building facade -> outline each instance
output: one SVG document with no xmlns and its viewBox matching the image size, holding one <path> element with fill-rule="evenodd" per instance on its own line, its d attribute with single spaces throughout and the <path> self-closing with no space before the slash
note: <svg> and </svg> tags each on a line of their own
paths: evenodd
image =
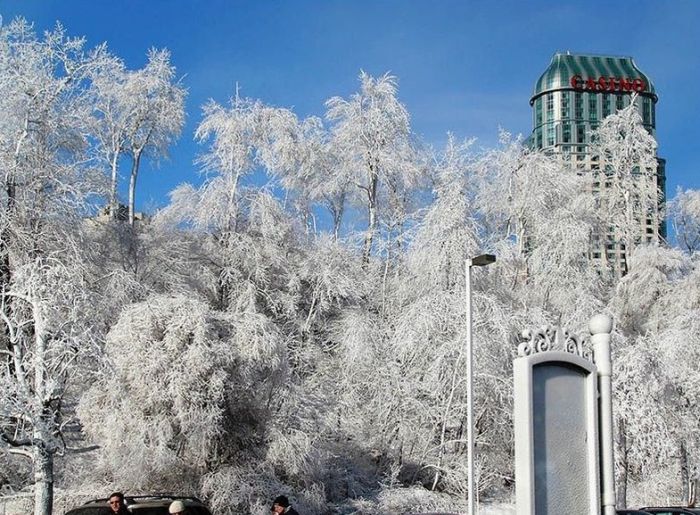
<svg viewBox="0 0 700 515">
<path fill-rule="evenodd" d="M 537 81 L 530 101 L 533 117 L 533 130 L 529 140 L 532 147 L 561 156 L 568 165 L 573 166 L 582 173 L 591 173 L 596 176 L 600 173 L 598 156 L 590 151 L 593 134 L 602 119 L 630 105 L 633 97 L 645 129 L 656 139 L 656 104 L 658 100 L 652 81 L 636 66 L 631 57 L 621 57 L 572 54 L 568 53 L 555 53 L 549 66 Z M 655 211 L 640 217 L 640 241 L 644 243 L 665 241 L 666 229 L 663 213 L 665 198 L 665 161 L 657 156 L 657 165 L 654 175 L 655 186 L 660 193 L 658 206 Z M 624 244 L 619 243 L 612 229 L 605 234 L 595 235 L 590 257 L 596 260 L 605 260 L 617 271 L 626 269 L 626 250 Z M 591 181 L 594 195 L 605 187 L 606 182 L 597 180 Z"/>
</svg>

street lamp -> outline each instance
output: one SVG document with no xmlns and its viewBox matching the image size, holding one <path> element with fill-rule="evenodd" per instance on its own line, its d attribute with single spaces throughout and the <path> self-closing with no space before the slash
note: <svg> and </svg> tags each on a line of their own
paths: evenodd
<svg viewBox="0 0 700 515">
<path fill-rule="evenodd" d="M 465 262 L 466 294 L 467 336 L 466 348 L 467 360 L 467 434 L 468 456 L 468 515 L 474 515 L 475 509 L 474 464 L 474 438 L 473 415 L 473 363 L 472 338 L 471 273 L 472 266 L 486 266 L 496 261 L 495 255 L 489 254 L 482 254 L 466 260 Z"/>
</svg>

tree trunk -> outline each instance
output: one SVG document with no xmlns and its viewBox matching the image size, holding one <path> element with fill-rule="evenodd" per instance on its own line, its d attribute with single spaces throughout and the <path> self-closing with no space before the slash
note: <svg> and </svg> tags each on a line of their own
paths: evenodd
<svg viewBox="0 0 700 515">
<path fill-rule="evenodd" d="M 616 506 L 621 509 L 627 507 L 627 502 L 628 466 L 627 443 L 624 420 L 618 420 L 618 429 L 616 441 L 617 445 L 617 449 L 615 454 L 617 465 L 616 470 L 617 474 L 616 483 Z"/>
<path fill-rule="evenodd" d="M 333 227 L 334 241 L 338 241 L 340 229 L 344 212 L 344 209 L 346 194 L 344 191 L 335 201 L 329 199 L 328 204 L 333 217 Z"/>
<path fill-rule="evenodd" d="M 110 217 L 113 221 L 118 218 L 117 191 L 118 167 L 118 153 L 114 155 L 111 164 L 111 182 L 110 189 L 109 212 Z"/>
<path fill-rule="evenodd" d="M 34 446 L 34 515 L 51 515 L 53 508 L 53 455 L 42 446 Z"/>
<path fill-rule="evenodd" d="M 363 257 L 363 263 L 368 263 L 375 233 L 377 228 L 378 219 L 377 214 L 377 196 L 378 178 L 374 170 L 371 170 L 370 177 L 370 183 L 368 187 L 368 212 L 369 222 L 365 238 Z"/>
<path fill-rule="evenodd" d="M 681 480 L 682 496 L 682 506 L 688 506 L 691 502 L 691 485 L 688 460 L 687 449 L 684 441 L 680 441 L 679 458 Z"/>
<path fill-rule="evenodd" d="M 133 228 L 135 217 L 134 212 L 135 202 L 135 190 L 137 177 L 140 163 L 141 151 L 134 152 L 133 159 L 130 179 L 129 192 L 129 202 L 128 211 L 129 223 Z"/>
</svg>

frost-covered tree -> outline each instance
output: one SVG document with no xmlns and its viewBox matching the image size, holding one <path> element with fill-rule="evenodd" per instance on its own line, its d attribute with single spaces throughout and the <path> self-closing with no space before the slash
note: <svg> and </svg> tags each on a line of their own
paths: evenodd
<svg viewBox="0 0 700 515">
<path fill-rule="evenodd" d="M 95 112 L 94 121 L 91 132 L 96 142 L 94 149 L 99 162 L 108 168 L 111 181 L 108 202 L 109 213 L 112 218 L 116 218 L 118 209 L 118 185 L 120 161 L 123 157 L 126 151 L 127 142 L 126 138 L 128 111 L 131 99 L 125 98 L 123 90 L 128 74 L 123 62 L 115 56 L 109 56 L 104 59 L 100 66 L 93 69 L 91 80 L 92 93 L 94 97 L 93 103 Z"/>
<path fill-rule="evenodd" d="M 341 228 L 346 210 L 347 198 L 352 185 L 348 176 L 338 172 L 339 168 L 338 156 L 329 134 L 324 128 L 320 119 L 310 118 L 303 121 L 302 130 L 303 135 L 298 170 L 289 175 L 294 179 L 289 185 L 290 189 L 302 192 L 313 202 L 320 202 L 330 212 L 332 219 L 332 234 L 337 241 L 341 235 Z"/>
<path fill-rule="evenodd" d="M 67 448 L 63 430 L 70 421 L 72 399 L 68 393 L 86 358 L 94 354 L 90 276 L 81 249 L 87 245 L 81 233 L 81 218 L 88 212 L 87 198 L 104 193 L 99 180 L 85 164 L 86 132 L 91 112 L 86 86 L 91 70 L 102 59 L 102 48 L 86 53 L 83 40 L 68 38 L 60 25 L 39 39 L 25 21 L 17 20 L 0 28 L 0 169 L 4 171 L 0 177 L 0 321 L 2 329 L 0 359 L 0 444 L 12 453 L 30 458 L 34 470 L 35 514 L 48 514 L 52 511 L 54 458 Z"/>
<path fill-rule="evenodd" d="M 664 316 L 672 307 L 665 300 L 674 291 L 677 281 L 691 269 L 689 259 L 677 249 L 671 249 L 656 245 L 643 245 L 637 247 L 630 257 L 630 272 L 620 280 L 610 301 L 610 305 L 618 327 L 624 330 L 625 334 L 635 337 L 651 330 L 657 331 L 665 326 Z"/>
<path fill-rule="evenodd" d="M 280 339 L 274 328 L 261 317 L 251 313 L 229 315 L 213 310 L 201 300 L 177 296 L 156 295 L 125 310 L 107 337 L 105 366 L 108 371 L 83 399 L 81 406 L 82 420 L 87 431 L 103 445 L 101 466 L 115 481 L 133 488 L 161 488 L 176 481 L 183 488 L 195 488 L 199 476 L 215 469 L 218 464 L 241 452 L 252 450 L 259 417 L 256 413 L 265 409 L 259 403 L 267 390 L 258 371 L 281 364 Z"/>
<path fill-rule="evenodd" d="M 114 88 L 118 88 L 115 94 L 124 107 L 120 108 L 123 125 L 119 122 L 113 129 L 115 140 L 124 139 L 124 151 L 131 161 L 129 186 L 128 215 L 130 225 L 134 225 L 134 216 L 136 183 L 142 160 L 146 155 L 156 159 L 166 156 L 169 146 L 179 134 L 184 122 L 184 106 L 185 90 L 176 80 L 176 72 L 170 61 L 170 51 L 151 49 L 148 54 L 148 63 L 140 70 L 130 71 L 121 84 L 118 75 L 112 82 Z"/>
<path fill-rule="evenodd" d="M 697 316 L 697 310 L 681 310 L 675 314 L 659 337 L 660 368 L 665 371 L 667 377 L 663 406 L 671 428 L 671 438 L 667 443 L 674 446 L 669 468 L 673 479 L 671 487 L 680 493 L 679 497 L 686 504 L 690 504 L 696 494 L 693 489 L 700 477 L 699 469 L 700 455 L 700 424 L 697 417 L 700 379 L 700 375 L 695 364 L 698 358 L 700 322 Z"/>
<path fill-rule="evenodd" d="M 644 128 L 635 100 L 630 105 L 616 113 L 605 118 L 593 135 L 591 152 L 598 157 L 600 169 L 596 178 L 602 185 L 599 195 L 602 226 L 600 231 L 601 235 L 607 234 L 607 227 L 613 227 L 618 244 L 624 245 L 628 255 L 634 252 L 635 247 L 644 241 L 643 222 L 649 217 L 653 217 L 659 205 L 660 191 L 656 179 L 658 164 L 656 156 L 657 143 L 654 137 Z"/>
<path fill-rule="evenodd" d="M 591 313 L 601 308 L 599 275 L 590 264 L 589 248 L 596 223 L 593 200 L 587 190 L 587 178 L 579 175 L 570 166 L 553 156 L 529 149 L 518 139 L 502 132 L 501 137 L 502 147 L 487 153 L 478 164 L 480 181 L 475 196 L 488 236 L 504 267 L 513 288 L 518 288 L 520 301 L 527 306 L 550 310 L 565 323 L 582 324 Z"/>
<path fill-rule="evenodd" d="M 688 253 L 692 254 L 700 248 L 700 191 L 696 190 L 687 190 L 683 191 L 679 189 L 676 196 L 670 204 L 669 209 L 669 213 L 676 235 L 676 240 Z"/>
<path fill-rule="evenodd" d="M 170 145 L 178 137 L 184 122 L 184 107 L 185 89 L 176 81 L 175 68 L 171 65 L 169 51 L 152 49 L 148 54 L 148 63 L 140 70 L 128 70 L 120 59 L 114 56 L 106 56 L 99 65 L 93 69 L 91 75 L 91 88 L 95 115 L 92 133 L 96 143 L 95 152 L 99 162 L 108 168 L 111 181 L 108 206 L 111 217 L 116 219 L 118 207 L 117 195 L 120 163 L 126 156 L 130 161 L 128 215 L 131 226 L 133 221 L 136 183 L 142 159 L 147 156 L 157 159 L 166 156 Z"/>
<path fill-rule="evenodd" d="M 334 97 L 327 101 L 327 117 L 332 123 L 333 143 L 339 162 L 335 173 L 342 174 L 339 184 L 353 183 L 352 196 L 367 211 L 368 223 L 364 238 L 363 253 L 365 261 L 369 259 L 375 238 L 381 227 L 382 218 L 387 222 L 393 221 L 391 230 L 397 230 L 401 233 L 407 205 L 413 190 L 419 181 L 422 171 L 416 158 L 416 151 L 410 128 L 409 114 L 397 97 L 397 83 L 395 77 L 386 75 L 375 79 L 363 71 L 360 75 L 360 91 L 347 98 Z"/>
</svg>

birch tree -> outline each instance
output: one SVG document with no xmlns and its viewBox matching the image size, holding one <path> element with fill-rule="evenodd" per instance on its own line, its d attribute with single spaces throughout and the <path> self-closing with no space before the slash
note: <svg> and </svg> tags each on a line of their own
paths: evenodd
<svg viewBox="0 0 700 515">
<path fill-rule="evenodd" d="M 133 226 L 134 222 L 136 184 L 142 160 L 146 155 L 156 159 L 165 157 L 169 146 L 179 134 L 184 122 L 184 106 L 185 90 L 176 80 L 175 69 L 170 62 L 170 53 L 166 50 L 152 50 L 148 54 L 148 61 L 143 69 L 129 73 L 122 85 L 117 77 L 112 83 L 112 87 L 117 88 L 116 94 L 120 102 L 125 106 L 122 110 L 123 125 L 118 123 L 113 128 L 115 141 L 124 140 L 124 151 L 131 161 L 129 185 L 128 214 L 129 223 Z"/>
<path fill-rule="evenodd" d="M 336 172 L 348 178 L 340 183 L 354 183 L 353 196 L 367 212 L 368 224 L 364 235 L 363 254 L 365 262 L 369 260 L 375 238 L 381 226 L 382 216 L 388 220 L 392 211 L 400 218 L 412 189 L 417 185 L 420 178 L 421 170 L 417 163 L 410 126 L 409 115 L 406 109 L 397 98 L 397 85 L 396 78 L 387 74 L 376 79 L 362 71 L 360 75 L 360 91 L 347 98 L 334 97 L 327 101 L 327 117 L 332 123 L 333 142 L 339 158 L 339 168 Z"/>
<path fill-rule="evenodd" d="M 123 92 L 128 75 L 125 65 L 121 60 L 114 56 L 104 59 L 103 65 L 94 69 L 91 79 L 91 84 L 94 103 L 95 116 L 91 132 L 96 141 L 95 150 L 99 162 L 106 166 L 109 171 L 110 183 L 108 202 L 108 208 L 111 219 L 116 219 L 118 215 L 118 188 L 120 160 L 124 157 L 127 146 L 127 134 L 129 109 L 132 99 L 126 97 Z"/>
<path fill-rule="evenodd" d="M 25 21 L 17 20 L 0 28 L 0 111 L 3 115 L 0 125 L 0 164 L 2 187 L 0 199 L 0 258 L 2 262 L 0 281 L 0 319 L 3 331 L 0 370 L 0 443 L 14 453 L 31 459 L 34 473 L 34 514 L 48 515 L 52 511 L 54 456 L 66 450 L 62 429 L 70 417 L 68 390 L 80 369 L 78 365 L 94 352 L 94 338 L 90 323 L 91 310 L 89 279 L 80 249 L 85 245 L 80 232 L 80 219 L 87 211 L 87 198 L 104 193 L 99 180 L 85 164 L 86 122 L 90 116 L 86 82 L 93 66 L 102 58 L 102 48 L 86 53 L 82 39 L 69 39 L 60 25 L 39 39 Z"/>
</svg>

